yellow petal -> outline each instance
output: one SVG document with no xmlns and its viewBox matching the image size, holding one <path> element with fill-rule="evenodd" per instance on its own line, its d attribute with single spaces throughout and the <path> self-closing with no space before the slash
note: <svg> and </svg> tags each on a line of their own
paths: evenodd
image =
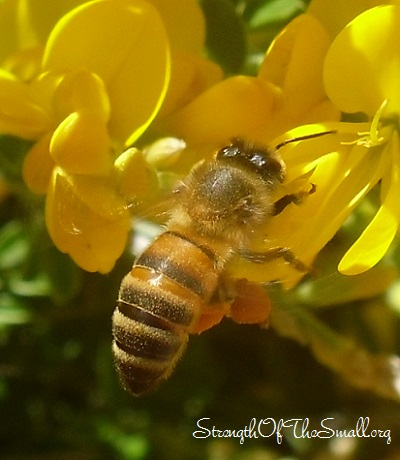
<svg viewBox="0 0 400 460">
<path fill-rule="evenodd" d="M 98 214 L 108 220 L 116 221 L 128 217 L 128 207 L 124 199 L 115 188 L 108 177 L 75 175 L 71 175 L 57 167 L 58 173 L 69 187 L 71 192 L 71 197 L 75 196 L 86 206 L 93 212 Z"/>
<path fill-rule="evenodd" d="M 285 183 L 289 182 L 315 168 L 325 155 L 338 151 L 338 145 L 343 158 L 349 157 L 348 160 L 350 161 L 351 146 L 357 144 L 360 138 L 359 132 L 368 132 L 371 128 L 371 122 L 361 123 L 349 123 L 330 121 L 329 122 L 317 123 L 299 126 L 287 132 L 274 141 L 272 145 L 281 143 L 289 140 L 298 139 L 298 141 L 287 143 L 279 151 L 287 167 L 287 172 Z M 326 132 L 332 132 L 329 134 L 308 139 L 302 139 L 302 137 Z M 353 155 L 353 162 L 357 161 L 357 157 Z M 324 170 L 330 174 L 328 167 Z M 362 159 L 361 155 L 358 160 Z"/>
<path fill-rule="evenodd" d="M 274 105 L 273 117 L 268 121 L 268 131 L 266 131 L 266 140 L 270 136 L 274 137 L 297 126 L 317 122 L 321 120 L 340 120 L 340 112 L 327 98 L 323 84 L 323 63 L 329 44 L 329 38 L 325 30 L 315 18 L 309 15 L 302 15 L 293 20 L 276 38 L 267 52 L 259 72 L 259 78 L 274 84 L 281 90 L 280 102 Z"/>
<path fill-rule="evenodd" d="M 8 50 L 9 55 L 11 50 L 26 49 L 39 44 L 44 44 L 47 37 L 57 20 L 71 9 L 84 2 L 84 0 L 64 0 L 61 2 L 50 2 L 47 0 L 7 0 L 1 3 L 0 14 L 0 24 L 2 32 L 7 36 L 7 40 L 2 40 L 0 48 L 0 56 L 3 57 L 3 47 Z"/>
<path fill-rule="evenodd" d="M 17 51 L 5 59 L 2 64 L 2 68 L 10 72 L 24 82 L 29 82 L 37 76 L 40 72 L 43 50 L 44 49 L 38 46 L 36 47 Z"/>
<path fill-rule="evenodd" d="M 0 69 L 0 131 L 8 134 L 17 136 L 26 139 L 36 139 L 51 126 L 49 120 L 48 115 L 43 109 L 31 96 L 29 87 L 24 83 L 16 79 L 10 74 Z"/>
<path fill-rule="evenodd" d="M 0 41 L 0 57 L 1 63 L 6 58 L 20 50 L 25 50 L 34 47 L 38 44 L 36 33 L 31 15 L 27 3 L 17 0 L 9 0 L 1 3 L 0 14 L 0 28 L 2 32 L 2 36 L 8 39 Z"/>
<path fill-rule="evenodd" d="M 169 77 L 169 50 L 166 32 L 159 14 L 151 4 L 142 0 L 130 0 L 108 1 L 99 0 L 87 3 L 65 15 L 54 29 L 48 40 L 43 62 L 43 69 L 61 73 L 68 73 L 84 66 L 88 70 L 97 74 L 103 81 L 106 87 L 112 109 L 109 127 L 111 135 L 119 142 L 131 143 L 145 130 L 156 114 L 165 95 Z"/>
<path fill-rule="evenodd" d="M 51 177 L 53 168 L 55 167 L 55 163 L 49 152 L 49 149 L 51 134 L 47 134 L 40 139 L 30 150 L 25 158 L 23 165 L 23 170 L 22 172 L 24 181 L 31 191 L 37 194 L 44 194 L 47 192 Z"/>
<path fill-rule="evenodd" d="M 66 74 L 58 86 L 54 96 L 54 103 L 56 107 L 57 113 L 61 118 L 64 118 L 73 112 L 83 110 L 87 112 L 91 112 L 107 123 L 110 113 L 110 106 L 106 90 L 103 81 L 96 75 L 83 69 L 79 70 Z"/>
<path fill-rule="evenodd" d="M 396 44 L 400 42 L 400 5 L 385 5 L 368 10 L 357 17 L 336 37 L 329 50 L 325 61 L 324 76 L 326 90 L 333 103 L 341 110 L 345 112 L 364 112 L 372 117 L 379 108 L 384 100 L 388 101 L 385 111 L 385 116 L 397 116 L 400 111 L 400 93 L 397 88 L 400 80 L 400 53 Z"/>
<path fill-rule="evenodd" d="M 175 53 L 172 58 L 171 75 L 171 79 L 167 94 L 162 107 L 158 115 L 158 119 L 166 116 L 171 112 L 181 108 L 188 103 L 205 90 L 222 80 L 223 76 L 222 69 L 216 64 L 200 56 L 180 52 L 182 53 Z"/>
<path fill-rule="evenodd" d="M 292 112 L 305 112 L 326 98 L 322 77 L 323 62 L 329 46 L 330 40 L 326 32 L 319 22 L 312 15 L 303 15 L 298 17 L 285 28 L 274 41 L 267 53 L 259 72 L 259 77 L 280 86 L 288 103 L 288 109 Z"/>
<path fill-rule="evenodd" d="M 158 190 L 158 183 L 156 174 L 154 170 L 150 168 L 144 157 L 142 152 L 134 148 L 130 148 L 120 155 L 115 162 L 114 167 L 114 179 L 117 185 L 118 190 L 120 194 L 130 201 L 149 196 Z"/>
<path fill-rule="evenodd" d="M 106 273 L 112 269 L 117 259 L 122 253 L 125 247 L 130 226 L 129 214 L 125 211 L 116 218 L 111 220 L 85 204 L 75 193 L 74 187 L 70 177 L 57 167 L 54 171 L 51 185 L 46 202 L 46 222 L 49 233 L 55 245 L 63 252 L 68 253 L 79 266 L 88 271 Z M 99 188 L 96 194 L 100 206 L 103 199 L 108 200 L 107 190 Z"/>
<path fill-rule="evenodd" d="M 238 76 L 229 78 L 214 86 L 202 94 L 186 107 L 169 118 L 165 122 L 169 130 L 174 136 L 183 138 L 189 144 L 217 144 L 224 143 L 232 137 L 238 136 L 258 140 L 262 139 L 270 121 L 271 113 L 276 103 L 277 90 L 269 83 L 257 78 L 251 77 Z"/>
<path fill-rule="evenodd" d="M 147 163 L 158 170 L 167 169 L 173 167 L 182 155 L 186 148 L 186 143 L 181 139 L 170 137 L 165 137 L 157 140 L 145 148 L 143 152 Z"/>
<path fill-rule="evenodd" d="M 390 182 L 384 199 L 381 206 L 373 219 L 358 239 L 343 257 L 338 267 L 340 272 L 351 275 L 362 273 L 370 268 L 380 261 L 388 249 L 396 234 L 400 223 L 400 202 L 399 198 L 400 194 L 400 148 L 398 136 L 394 133 L 392 142 L 388 148 L 390 148 L 393 160 L 392 167 L 388 174 L 384 179 Z M 389 156 L 389 151 L 384 153 Z"/>
<path fill-rule="evenodd" d="M 168 3 L 164 0 L 149 0 L 157 9 L 161 15 L 167 31 L 170 44 L 173 52 L 181 51 L 185 51 L 196 54 L 200 54 L 203 50 L 205 38 L 205 21 L 199 3 L 195 0 L 168 0 Z"/>
<path fill-rule="evenodd" d="M 59 124 L 52 137 L 50 147 L 50 152 L 55 162 L 69 173 L 80 174 L 88 174 L 105 175 L 109 173 L 112 165 L 110 142 L 106 126 L 101 117 L 97 117 L 94 113 L 83 111 L 71 113 L 61 124 Z"/>
</svg>

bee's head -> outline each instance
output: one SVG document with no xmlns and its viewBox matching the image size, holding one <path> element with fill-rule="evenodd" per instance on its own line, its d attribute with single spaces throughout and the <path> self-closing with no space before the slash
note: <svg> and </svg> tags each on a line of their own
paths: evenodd
<svg viewBox="0 0 400 460">
<path fill-rule="evenodd" d="M 268 185 L 275 186 L 279 183 L 283 182 L 286 172 L 286 167 L 283 161 L 277 153 L 276 150 L 261 146 L 254 145 L 239 138 L 235 138 L 229 146 L 224 147 L 218 151 L 216 159 L 233 165 L 236 164 L 241 167 L 251 170 L 258 174 Z"/>
</svg>

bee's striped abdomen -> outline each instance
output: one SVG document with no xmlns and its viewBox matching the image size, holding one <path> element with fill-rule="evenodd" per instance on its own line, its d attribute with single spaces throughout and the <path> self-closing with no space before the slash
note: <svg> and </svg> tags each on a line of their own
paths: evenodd
<svg viewBox="0 0 400 460">
<path fill-rule="evenodd" d="M 204 247 L 184 236 L 174 232 L 166 232 L 159 237 L 136 261 L 130 273 L 126 275 L 121 284 L 118 302 L 113 317 L 113 332 L 114 338 L 113 349 L 116 365 L 125 386 L 134 394 L 138 395 L 154 388 L 160 380 L 168 377 L 184 349 L 190 332 L 198 319 L 205 304 L 207 304 L 218 284 L 219 273 L 216 269 L 215 254 L 210 248 Z"/>
</svg>

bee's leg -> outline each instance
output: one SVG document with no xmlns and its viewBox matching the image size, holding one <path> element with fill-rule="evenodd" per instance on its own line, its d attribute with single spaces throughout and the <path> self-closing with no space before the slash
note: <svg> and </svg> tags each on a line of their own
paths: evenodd
<svg viewBox="0 0 400 460">
<path fill-rule="evenodd" d="M 299 259 L 295 255 L 290 248 L 284 247 L 274 247 L 269 249 L 264 252 L 255 252 L 244 250 L 240 251 L 240 256 L 249 261 L 258 264 L 262 264 L 270 262 L 276 259 L 281 258 L 288 263 L 295 269 L 302 272 L 313 272 L 313 269 L 305 264 Z"/>
<path fill-rule="evenodd" d="M 300 205 L 304 200 L 308 196 L 316 192 L 316 188 L 315 184 L 311 184 L 311 189 L 305 193 L 305 191 L 294 194 L 289 194 L 284 196 L 276 202 L 274 203 L 274 207 L 273 216 L 280 214 L 287 206 L 291 204 Z"/>
</svg>

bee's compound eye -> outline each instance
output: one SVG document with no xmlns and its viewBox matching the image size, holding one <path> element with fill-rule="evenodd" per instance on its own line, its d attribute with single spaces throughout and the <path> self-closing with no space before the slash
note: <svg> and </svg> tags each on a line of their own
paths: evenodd
<svg viewBox="0 0 400 460">
<path fill-rule="evenodd" d="M 227 158 L 231 158 L 236 157 L 242 153 L 240 148 L 238 146 L 234 145 L 230 145 L 219 150 L 217 156 L 218 159 Z"/>
<path fill-rule="evenodd" d="M 252 164 L 258 168 L 261 168 L 268 167 L 268 164 L 271 160 L 267 158 L 266 157 L 264 152 L 260 152 L 254 151 L 249 154 L 249 160 Z"/>
<path fill-rule="evenodd" d="M 281 162 L 275 159 L 271 158 L 265 158 L 264 156 L 263 162 L 259 167 L 260 170 L 262 175 L 268 175 L 266 176 L 276 177 L 281 183 L 283 180 L 283 170 Z"/>
</svg>

